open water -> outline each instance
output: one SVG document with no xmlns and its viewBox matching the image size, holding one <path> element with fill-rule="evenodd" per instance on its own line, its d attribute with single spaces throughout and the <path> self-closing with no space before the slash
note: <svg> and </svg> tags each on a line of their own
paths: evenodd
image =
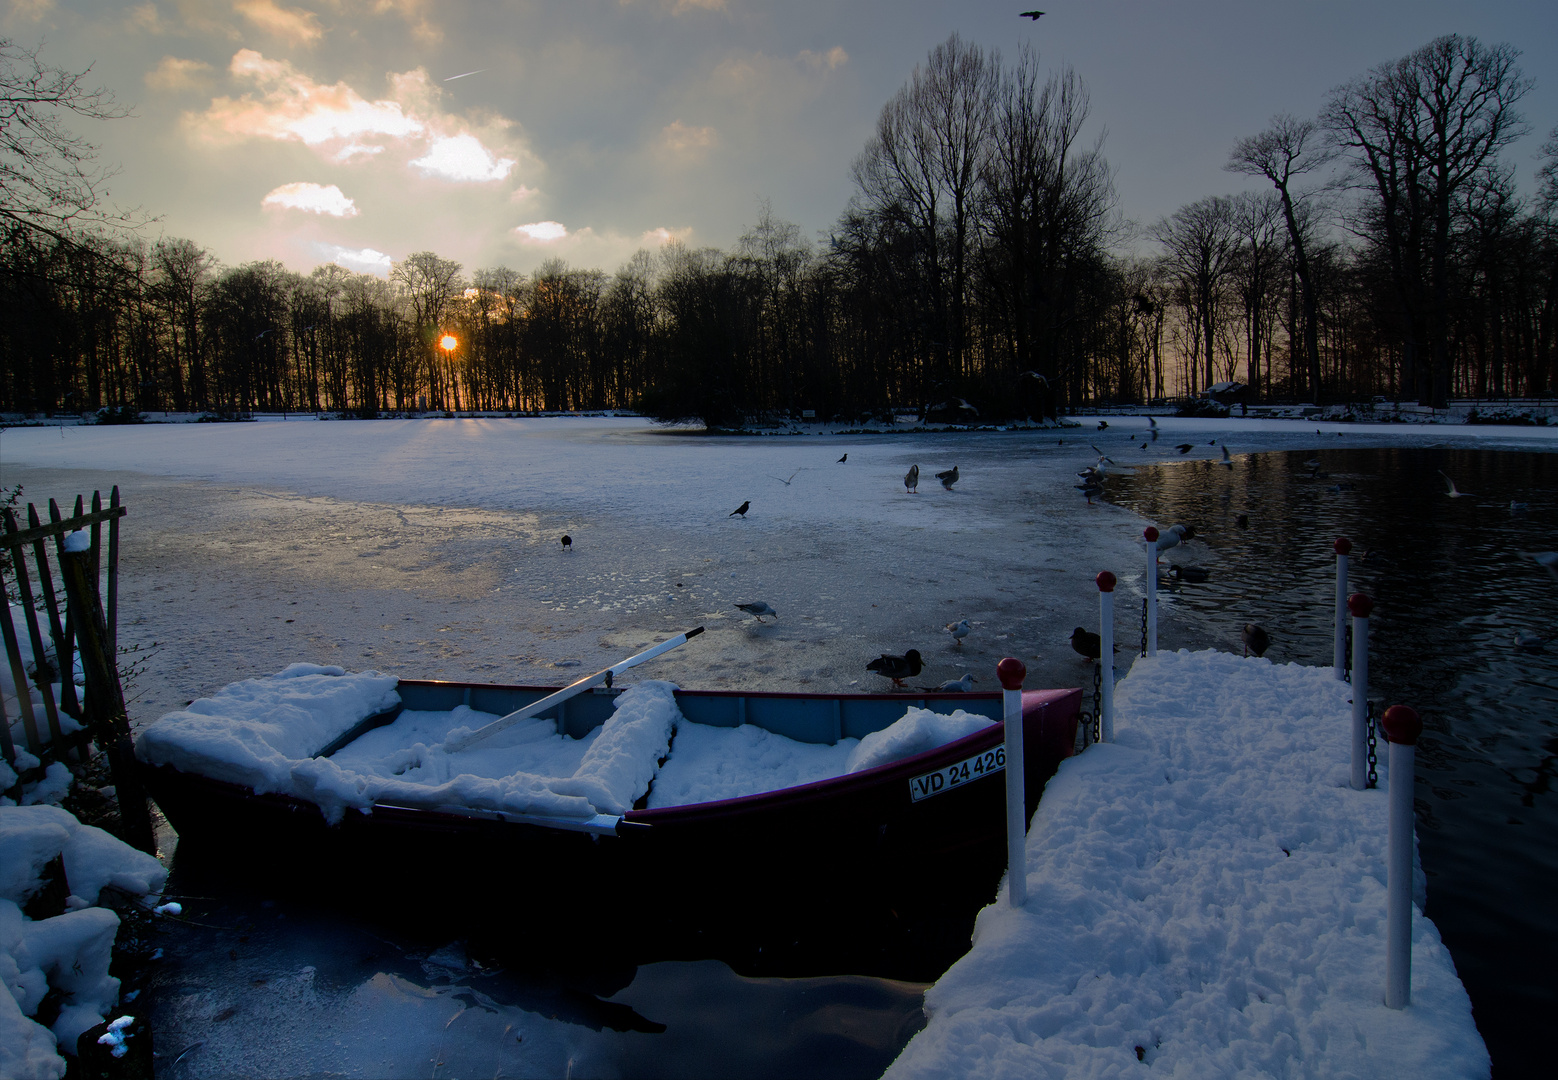
<svg viewBox="0 0 1558 1080">
<path fill-rule="evenodd" d="M 1558 702 L 1558 580 L 1518 553 L 1558 549 L 1558 454 L 1427 448 L 1266 452 L 1235 458 L 1230 468 L 1213 461 L 1151 466 L 1109 479 L 1107 498 L 1160 524 L 1192 523 L 1200 541 L 1166 553 L 1164 561 L 1206 567 L 1208 580 L 1169 588 L 1159 625 L 1195 620 L 1214 647 L 1239 650 L 1239 629 L 1249 620 L 1266 627 L 1272 638 L 1269 659 L 1323 665 L 1331 663 L 1336 536 L 1353 541 L 1349 591 L 1363 591 L 1376 601 L 1370 627 L 1369 698 L 1380 706 L 1408 703 L 1422 714 L 1426 728 L 1418 747 L 1415 801 L 1421 861 L 1427 877 L 1427 914 L 1438 926 L 1467 988 L 1498 1077 L 1553 1075 L 1549 1022 L 1558 1001 Z M 1539 651 L 1514 645 L 1519 629 L 1547 639 Z M 1465 495 L 1451 498 L 1446 474 Z"/>
</svg>

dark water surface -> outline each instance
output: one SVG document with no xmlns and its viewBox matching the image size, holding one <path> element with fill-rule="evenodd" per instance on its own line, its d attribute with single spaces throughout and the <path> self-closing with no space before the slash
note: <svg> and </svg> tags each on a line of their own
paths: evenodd
<svg viewBox="0 0 1558 1080">
<path fill-rule="evenodd" d="M 1416 808 L 1421 859 L 1428 881 L 1427 907 L 1453 957 L 1492 1057 L 1495 1077 L 1554 1075 L 1548 1026 L 1558 1001 L 1558 714 L 1558 581 L 1519 553 L 1558 549 L 1558 455 L 1449 449 L 1276 451 L 1235 458 L 1232 469 L 1210 461 L 1148 467 L 1108 480 L 1108 498 L 1160 524 L 1190 523 L 1201 540 L 1165 554 L 1165 561 L 1205 566 L 1209 579 L 1169 589 L 1159 623 L 1199 622 L 1204 645 L 1237 650 L 1242 623 L 1255 620 L 1270 631 L 1272 660 L 1330 665 L 1335 571 L 1333 539 L 1344 534 L 1354 542 L 1350 588 L 1372 596 L 1369 698 L 1381 705 L 1407 703 L 1423 714 L 1425 730 L 1417 751 Z M 1545 650 L 1528 651 L 1513 644 L 1520 628 L 1547 638 Z M 1452 478 L 1465 497 L 1451 498 L 1442 472 Z"/>
</svg>

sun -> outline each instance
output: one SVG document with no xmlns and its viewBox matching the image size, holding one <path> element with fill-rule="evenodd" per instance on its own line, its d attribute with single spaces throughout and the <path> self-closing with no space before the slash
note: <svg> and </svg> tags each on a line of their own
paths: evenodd
<svg viewBox="0 0 1558 1080">
<path fill-rule="evenodd" d="M 446 351 L 451 352 L 457 347 L 458 343 L 457 338 L 452 335 L 444 335 L 440 341 L 440 347 Z"/>
</svg>

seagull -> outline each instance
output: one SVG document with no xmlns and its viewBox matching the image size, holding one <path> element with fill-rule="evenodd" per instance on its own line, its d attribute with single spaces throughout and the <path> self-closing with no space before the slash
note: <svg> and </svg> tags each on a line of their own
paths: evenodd
<svg viewBox="0 0 1558 1080">
<path fill-rule="evenodd" d="M 1441 476 L 1443 476 L 1447 484 L 1447 495 L 1451 498 L 1456 498 L 1469 496 L 1474 493 L 1463 492 L 1458 490 L 1453 479 L 1441 470 L 1439 470 Z"/>
<path fill-rule="evenodd" d="M 1181 524 L 1176 524 L 1161 532 L 1157 544 L 1157 551 L 1159 556 L 1169 549 L 1195 537 L 1195 527 Z"/>
<path fill-rule="evenodd" d="M 1045 12 L 1036 10 L 1020 13 L 1020 17 L 1024 17 L 1036 22 Z"/>
<path fill-rule="evenodd" d="M 847 460 L 847 452 L 838 459 L 836 463 L 845 463 Z"/>
<path fill-rule="evenodd" d="M 965 673 L 961 679 L 944 682 L 936 688 L 939 693 L 966 693 L 972 691 L 972 684 L 978 680 L 970 673 Z"/>
<path fill-rule="evenodd" d="M 484 72 L 486 69 L 478 69 L 476 70 L 445 78 L 443 81 L 452 81 L 472 75 Z"/>
<path fill-rule="evenodd" d="M 763 616 L 772 616 L 777 623 L 777 611 L 766 602 L 762 601 L 754 601 L 749 603 L 737 603 L 735 607 L 752 615 L 760 623 Z"/>
<path fill-rule="evenodd" d="M 560 542 L 564 551 L 571 551 L 572 545 L 572 541 L 571 536 L 564 534 L 561 538 Z"/>
<path fill-rule="evenodd" d="M 971 629 L 970 625 L 967 619 L 963 619 L 954 623 L 946 624 L 945 628 L 951 635 L 954 639 L 956 646 L 960 647 L 962 643 L 963 638 L 969 634 Z"/>
<path fill-rule="evenodd" d="M 951 470 L 941 472 L 936 474 L 937 478 L 941 481 L 943 487 L 947 490 L 952 490 L 954 484 L 958 482 L 959 477 L 958 468 L 955 464 Z"/>
<path fill-rule="evenodd" d="M 1177 444 L 1176 448 L 1180 454 L 1187 454 L 1194 448 L 1193 444 L 1185 443 Z"/>
<path fill-rule="evenodd" d="M 789 486 L 793 480 L 794 476 L 798 475 L 798 470 L 792 473 L 789 479 L 780 478 L 771 474 L 767 474 L 771 478 L 778 480 L 787 486 Z"/>
<path fill-rule="evenodd" d="M 1186 567 L 1178 564 L 1170 564 L 1169 572 L 1178 580 L 1193 582 L 1205 582 L 1209 576 L 1209 572 L 1203 567 L 1191 565 Z"/>
<path fill-rule="evenodd" d="M 867 664 L 867 670 L 874 671 L 883 676 L 892 680 L 895 688 L 904 687 L 903 678 L 917 676 L 923 668 L 922 659 L 917 650 L 909 649 L 902 657 L 885 654 Z"/>
<path fill-rule="evenodd" d="M 917 493 L 917 488 L 919 472 L 919 466 L 916 464 L 910 467 L 909 471 L 905 474 L 904 481 L 906 489 L 909 493 Z"/>
<path fill-rule="evenodd" d="M 1222 452 L 1222 465 L 1231 469 L 1232 465 L 1229 451 L 1226 445 L 1221 448 Z"/>
<path fill-rule="evenodd" d="M 1523 557 L 1532 560 L 1545 569 L 1558 580 L 1558 551 L 1548 551 L 1539 553 L 1523 552 L 1518 553 Z"/>
<path fill-rule="evenodd" d="M 1101 656 L 1101 638 L 1099 634 L 1089 632 L 1085 628 L 1078 626 L 1074 630 L 1070 640 L 1071 646 L 1077 653 L 1090 660 L 1098 660 Z"/>
<path fill-rule="evenodd" d="M 1256 624 L 1246 622 L 1241 631 L 1241 639 L 1244 645 L 1246 658 L 1252 651 L 1257 657 L 1261 657 L 1270 646 L 1270 637 L 1265 629 Z"/>
<path fill-rule="evenodd" d="M 735 516 L 740 515 L 744 518 L 750 506 L 750 501 L 745 501 L 737 509 L 731 512 L 728 516 Z"/>
<path fill-rule="evenodd" d="M 1526 651 L 1533 652 L 1541 651 L 1545 643 L 1543 638 L 1529 629 L 1520 629 L 1515 632 L 1514 641 L 1515 647 Z"/>
</svg>

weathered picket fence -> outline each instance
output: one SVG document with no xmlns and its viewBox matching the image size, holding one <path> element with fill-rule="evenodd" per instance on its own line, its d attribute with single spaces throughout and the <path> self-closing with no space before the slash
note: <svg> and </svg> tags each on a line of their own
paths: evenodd
<svg viewBox="0 0 1558 1080">
<path fill-rule="evenodd" d="M 0 754 L 19 778 L 8 796 L 19 799 L 26 784 L 41 778 L 51 762 L 85 761 L 93 744 L 108 755 L 128 841 L 149 851 L 152 845 L 149 816 L 134 767 L 128 719 L 117 669 L 117 624 L 119 568 L 119 520 L 127 513 L 115 486 L 105 508 L 100 491 L 93 494 L 90 511 L 78 495 L 73 514 L 66 518 L 53 498 L 49 502 L 49 521 L 42 521 L 35 505 L 29 504 L 25 529 L 10 506 L 0 512 L 0 546 L 9 555 L 8 574 L 0 575 L 0 585 L 16 599 L 0 605 L 0 628 L 14 697 L 0 693 Z M 13 731 L 12 704 L 18 712 L 21 746 Z M 78 657 L 83 676 L 82 693 L 78 694 L 75 675 Z"/>
</svg>

